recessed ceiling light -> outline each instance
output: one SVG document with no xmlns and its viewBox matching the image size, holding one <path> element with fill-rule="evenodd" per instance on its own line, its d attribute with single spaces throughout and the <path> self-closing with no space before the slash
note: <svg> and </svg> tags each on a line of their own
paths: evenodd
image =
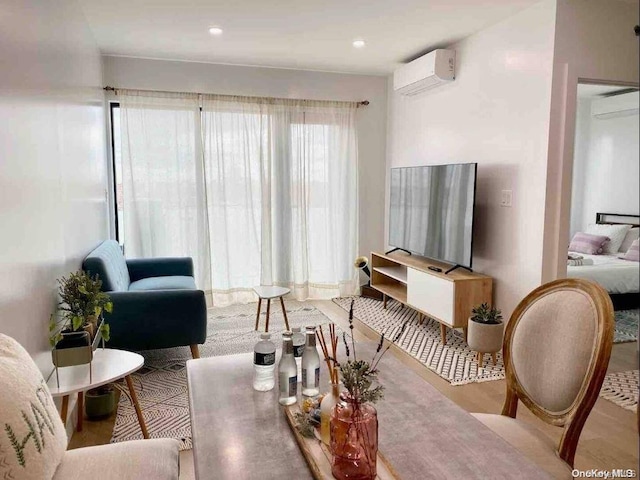
<svg viewBox="0 0 640 480">
<path fill-rule="evenodd" d="M 211 35 L 220 36 L 223 32 L 222 28 L 215 26 L 211 27 L 208 30 Z"/>
<path fill-rule="evenodd" d="M 355 39 L 352 44 L 356 48 L 361 48 L 365 47 L 366 44 L 365 44 L 364 40 L 360 39 Z"/>
</svg>

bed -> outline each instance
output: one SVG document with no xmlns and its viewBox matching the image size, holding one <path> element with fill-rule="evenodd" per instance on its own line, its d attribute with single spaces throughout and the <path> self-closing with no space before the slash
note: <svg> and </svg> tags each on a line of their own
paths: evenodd
<svg viewBox="0 0 640 480">
<path fill-rule="evenodd" d="M 619 252 L 612 255 L 590 255 L 582 253 L 568 252 L 585 258 L 586 262 L 593 265 L 567 266 L 567 277 L 588 279 L 598 283 L 609 292 L 616 310 L 635 308 L 640 307 L 640 263 L 619 258 L 625 252 Z M 596 213 L 596 224 L 609 224 L 613 225 L 628 224 L 634 227 L 640 226 L 640 215 L 628 215 Z"/>
</svg>

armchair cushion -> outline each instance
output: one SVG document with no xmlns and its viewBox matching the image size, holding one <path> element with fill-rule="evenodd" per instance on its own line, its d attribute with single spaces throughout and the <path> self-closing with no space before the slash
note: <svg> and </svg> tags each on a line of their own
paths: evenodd
<svg viewBox="0 0 640 480">
<path fill-rule="evenodd" d="M 132 282 L 129 287 L 129 291 L 167 290 L 182 289 L 196 290 L 196 285 L 193 276 L 160 276 L 158 277 L 151 277 Z"/>
<path fill-rule="evenodd" d="M 1 478 L 33 480 L 51 479 L 66 450 L 67 442 L 67 435 L 48 388 L 40 371 L 24 348 L 10 337 L 0 334 L 0 384 L 2 388 L 0 395 L 0 415 L 2 426 L 0 437 L 0 474 Z"/>
<path fill-rule="evenodd" d="M 172 439 L 150 439 L 133 441 L 75 449 L 66 452 L 53 478 L 55 480 L 84 480 L 92 478 L 99 478 L 103 480 L 141 479 L 166 480 L 177 480 L 179 476 L 179 443 Z"/>
<path fill-rule="evenodd" d="M 129 273 L 125 259 L 119 244 L 113 240 L 105 241 L 95 249 L 86 257 L 83 263 L 83 269 L 92 277 L 97 274 L 103 283 L 102 287 L 103 291 L 127 291 L 129 287 L 130 281 Z"/>
<path fill-rule="evenodd" d="M 207 313 L 204 292 L 200 290 L 156 290 L 117 292 L 109 292 L 114 306 L 112 313 L 105 313 L 105 319 L 110 326 L 111 336 L 108 347 L 129 350 L 143 350 L 174 347 L 205 343 L 206 338 Z"/>
<path fill-rule="evenodd" d="M 173 276 L 186 276 L 193 277 L 194 273 L 193 260 L 189 257 L 165 257 L 161 258 L 150 258 L 130 259 L 126 261 L 131 282 L 150 277 Z"/>
</svg>

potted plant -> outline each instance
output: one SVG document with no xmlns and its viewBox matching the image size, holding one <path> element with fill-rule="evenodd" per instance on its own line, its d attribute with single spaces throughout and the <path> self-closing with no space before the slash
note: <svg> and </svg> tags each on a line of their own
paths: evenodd
<svg viewBox="0 0 640 480">
<path fill-rule="evenodd" d="M 484 303 L 472 309 L 472 314 L 469 320 L 468 325 L 467 343 L 471 349 L 477 352 L 479 366 L 483 367 L 483 353 L 491 353 L 494 365 L 496 364 L 496 352 L 500 351 L 502 347 L 504 328 L 501 311 Z"/>
<path fill-rule="evenodd" d="M 112 305 L 109 295 L 101 291 L 102 284 L 97 275 L 92 279 L 86 272 L 80 271 L 58 279 L 60 299 L 58 311 L 59 315 L 52 315 L 49 323 L 50 341 L 53 348 L 52 356 L 55 366 L 67 366 L 91 362 L 92 353 L 98 345 L 101 339 L 108 342 L 110 334 L 109 325 L 104 322 L 103 311 L 112 312 Z"/>
<path fill-rule="evenodd" d="M 116 400 L 115 389 L 112 384 L 106 384 L 93 389 L 88 390 L 85 395 L 85 409 L 87 417 L 91 419 L 99 419 L 109 416 L 114 411 L 116 404 Z"/>
</svg>

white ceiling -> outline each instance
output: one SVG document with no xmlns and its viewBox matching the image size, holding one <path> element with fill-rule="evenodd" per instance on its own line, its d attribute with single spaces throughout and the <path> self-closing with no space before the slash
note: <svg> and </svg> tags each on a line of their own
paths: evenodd
<svg viewBox="0 0 640 480">
<path fill-rule="evenodd" d="M 79 0 L 103 54 L 179 60 L 374 74 L 387 74 L 397 66 L 435 48 L 445 46 L 512 15 L 532 4 L 538 0 L 243 0 Z M 208 27 L 214 25 L 224 28 L 224 34 L 216 38 L 208 33 Z M 367 47 L 355 50 L 351 42 L 357 38 L 365 39 Z"/>
</svg>

